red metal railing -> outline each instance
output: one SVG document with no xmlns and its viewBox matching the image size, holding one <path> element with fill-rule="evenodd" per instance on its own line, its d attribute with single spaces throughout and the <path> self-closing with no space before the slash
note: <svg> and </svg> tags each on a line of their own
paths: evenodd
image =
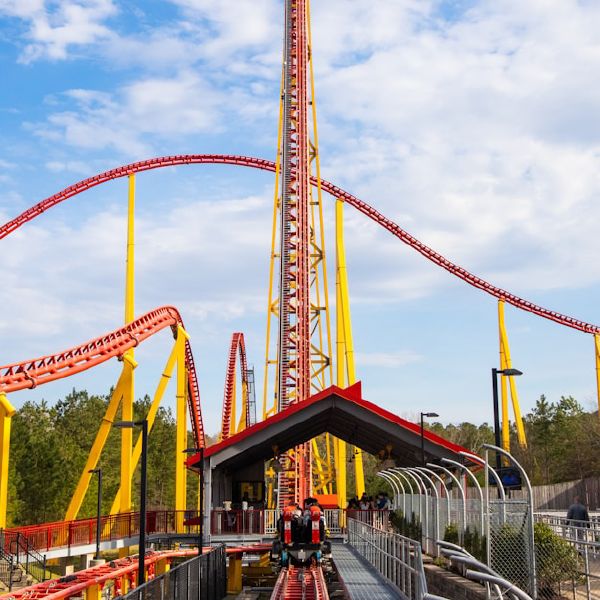
<svg viewBox="0 0 600 600">
<path fill-rule="evenodd" d="M 46 552 L 53 549 L 91 544 L 95 544 L 96 536 L 97 519 L 93 518 L 5 529 L 3 533 L 3 543 L 5 551 L 10 552 L 18 535 L 25 537 L 39 552 Z M 185 525 L 187 520 L 198 516 L 197 511 L 185 511 L 164 510 L 160 511 L 148 511 L 146 517 L 146 533 L 198 533 L 199 525 Z M 101 541 L 109 541 L 134 537 L 139 534 L 139 512 L 106 516 L 101 517 Z M 179 521 L 180 526 L 178 531 L 177 526 Z"/>
<path fill-rule="evenodd" d="M 65 548 L 95 544 L 97 520 L 93 518 L 6 529 L 2 532 L 2 546 L 6 552 L 12 553 L 18 536 L 26 539 L 33 548 L 41 553 L 54 549 Z M 270 535 L 276 531 L 277 510 L 212 510 L 210 516 L 210 535 Z M 162 533 L 167 534 L 183 533 L 199 534 L 198 511 L 159 510 L 146 512 L 146 534 Z M 106 516 L 101 517 L 101 542 L 131 538 L 139 536 L 139 512 Z M 367 510 L 342 510 L 326 509 L 325 514 L 328 527 L 332 533 L 340 533 L 344 531 L 342 514 L 380 528 L 388 529 L 389 511 Z"/>
<path fill-rule="evenodd" d="M 211 512 L 211 535 L 261 535 L 265 534 L 264 510 L 216 510 Z"/>
</svg>

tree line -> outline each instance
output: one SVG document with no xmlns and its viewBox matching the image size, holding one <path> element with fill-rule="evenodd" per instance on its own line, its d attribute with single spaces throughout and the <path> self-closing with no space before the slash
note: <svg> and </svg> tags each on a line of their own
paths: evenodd
<svg viewBox="0 0 600 600">
<path fill-rule="evenodd" d="M 537 401 L 532 411 L 523 416 L 523 424 L 527 441 L 527 447 L 521 447 L 517 440 L 516 426 L 511 422 L 510 437 L 511 454 L 525 468 L 532 485 L 544 485 L 580 479 L 585 477 L 600 476 L 600 420 L 597 411 L 587 412 L 572 396 L 562 397 L 557 402 L 551 402 L 543 394 Z M 493 427 L 487 424 L 476 425 L 466 422 L 459 425 L 444 426 L 439 423 L 432 424 L 431 428 L 433 432 L 478 454 L 483 455 L 483 444 L 495 444 Z"/>
<path fill-rule="evenodd" d="M 45 523 L 63 520 L 70 501 L 86 463 L 91 448 L 111 398 L 111 393 L 105 396 L 89 395 L 87 391 L 74 391 L 51 407 L 45 400 L 38 403 L 28 402 L 12 417 L 7 516 L 7 526 Z M 175 503 L 176 420 L 169 408 L 160 407 L 149 435 L 147 474 L 147 505 L 150 510 L 173 508 Z M 108 514 L 120 484 L 121 431 L 112 427 L 96 467 L 103 468 L 102 514 Z M 97 515 L 97 477 L 93 477 L 77 518 L 88 518 Z M 134 420 L 145 419 L 151 405 L 150 396 L 134 401 Z M 134 508 L 139 504 L 140 468 L 139 463 L 133 476 L 132 501 Z M 195 505 L 198 481 L 192 476 L 187 476 L 190 505 Z M 121 421 L 120 407 L 114 421 Z M 189 448 L 194 443 L 189 433 Z M 134 429 L 134 445 L 138 434 Z"/>
<path fill-rule="evenodd" d="M 100 424 L 110 401 L 110 394 L 104 396 L 90 395 L 85 391 L 74 391 L 51 407 L 45 400 L 38 403 L 26 402 L 12 419 L 7 525 L 11 526 L 58 521 L 62 520 L 82 472 Z M 551 402 L 541 395 L 532 411 L 523 417 L 527 440 L 527 448 L 521 448 L 517 441 L 515 427 L 511 426 L 511 452 L 527 471 L 533 485 L 542 485 L 600 475 L 600 423 L 597 412 L 586 412 L 573 397 L 562 397 L 556 402 Z M 173 508 L 175 497 L 175 447 L 176 421 L 170 409 L 160 407 L 149 437 L 148 466 L 148 509 Z M 431 431 L 478 454 L 483 454 L 483 443 L 494 443 L 494 428 L 486 423 L 478 425 L 464 422 L 457 425 L 433 423 L 429 427 Z M 108 513 L 120 483 L 120 431 L 112 428 L 97 466 L 103 468 L 103 514 Z M 391 491 L 384 480 L 376 476 L 378 462 L 376 457 L 364 453 L 365 481 L 368 495 L 375 495 L 380 490 Z M 97 479 L 93 478 L 78 515 L 85 518 L 96 516 Z M 134 402 L 134 420 L 141 420 L 146 416 L 152 400 L 147 396 Z M 196 506 L 197 481 L 192 475 L 188 479 L 189 506 Z M 135 507 L 139 498 L 139 464 L 134 474 L 132 498 Z M 352 464 L 348 463 L 348 491 L 354 489 Z M 207 444 L 213 444 L 218 437 L 207 436 Z M 348 461 L 353 459 L 348 445 Z M 120 409 L 114 421 L 121 420 Z M 190 433 L 189 446 L 193 444 Z"/>
</svg>

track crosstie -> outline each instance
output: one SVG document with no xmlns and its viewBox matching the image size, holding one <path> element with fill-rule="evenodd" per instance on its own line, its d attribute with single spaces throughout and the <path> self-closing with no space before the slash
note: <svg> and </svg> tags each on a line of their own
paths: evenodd
<svg viewBox="0 0 600 600">
<path fill-rule="evenodd" d="M 277 581 L 271 596 L 271 600 L 329 600 L 326 583 L 323 572 L 321 567 L 314 566 L 300 567 L 291 566 L 281 570 Z"/>
</svg>

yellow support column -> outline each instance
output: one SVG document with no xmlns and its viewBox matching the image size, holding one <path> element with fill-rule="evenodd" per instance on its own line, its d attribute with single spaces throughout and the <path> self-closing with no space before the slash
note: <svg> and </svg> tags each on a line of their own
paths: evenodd
<svg viewBox="0 0 600 600">
<path fill-rule="evenodd" d="M 98 584 L 95 584 L 83 590 L 83 596 L 84 600 L 102 600 L 102 585 Z"/>
<path fill-rule="evenodd" d="M 163 558 L 156 561 L 155 573 L 155 577 L 163 574 L 169 570 L 170 566 L 167 558 Z"/>
<path fill-rule="evenodd" d="M 337 199 L 336 204 L 336 320 L 336 385 L 341 388 L 345 387 L 346 346 L 345 337 L 341 271 L 344 264 L 343 253 L 343 202 Z M 335 438 L 334 447 L 336 482 L 336 488 L 338 499 L 338 505 L 342 510 L 346 508 L 347 486 L 346 459 L 346 441 Z"/>
<path fill-rule="evenodd" d="M 129 179 L 126 272 L 125 311 L 125 324 L 134 320 L 134 219 L 135 197 L 135 174 L 130 174 Z M 132 462 L 132 450 L 133 430 L 129 428 L 122 428 L 121 433 L 121 459 L 120 502 L 119 513 L 125 513 L 130 512 L 132 507 L 131 498 L 131 481 L 133 473 Z M 123 366 L 125 373 L 125 387 L 122 402 L 122 421 L 133 421 L 134 383 L 133 368 L 135 364 L 133 347 L 124 354 Z M 129 548 L 124 548 L 119 550 L 119 555 L 123 557 L 129 555 Z"/>
<path fill-rule="evenodd" d="M 242 592 L 242 553 L 231 553 L 228 557 L 229 562 L 227 572 L 227 593 L 230 594 Z"/>
<path fill-rule="evenodd" d="M 594 334 L 595 353 L 596 365 L 596 371 L 597 391 L 598 399 L 599 415 L 600 413 L 600 334 Z"/>
<path fill-rule="evenodd" d="M 338 385 L 343 384 L 343 365 L 346 364 L 346 372 L 349 386 L 354 385 L 355 381 L 355 371 L 348 288 L 343 235 L 343 200 L 336 199 L 336 283 L 338 308 L 337 313 L 338 338 L 337 343 L 338 354 L 337 358 L 338 380 Z M 362 450 L 353 446 L 353 454 L 355 473 L 356 495 L 360 497 L 365 492 Z M 342 330 L 340 344 L 340 325 Z M 345 462 L 345 444 L 343 450 Z"/>
<path fill-rule="evenodd" d="M 9 460 L 10 440 L 11 420 L 16 411 L 6 397 L 5 393 L 0 393 L 0 529 L 6 528 L 7 499 L 8 491 L 8 468 Z"/>
<path fill-rule="evenodd" d="M 187 445 L 187 432 L 186 411 L 187 399 L 186 395 L 187 387 L 187 375 L 185 363 L 185 354 L 183 350 L 178 357 L 177 362 L 177 419 L 176 442 L 176 487 L 175 508 L 177 512 L 177 532 L 182 534 L 183 530 L 184 512 L 187 508 L 186 503 L 186 469 L 185 464 L 186 456 L 185 452 Z M 178 330 L 178 339 L 180 335 L 187 336 L 187 333 L 180 327 Z"/>
</svg>

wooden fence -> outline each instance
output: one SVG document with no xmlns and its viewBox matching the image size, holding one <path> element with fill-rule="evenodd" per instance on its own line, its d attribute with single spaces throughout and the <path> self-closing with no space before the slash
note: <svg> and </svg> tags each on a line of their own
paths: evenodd
<svg viewBox="0 0 600 600">
<path fill-rule="evenodd" d="M 537 486 L 533 487 L 533 498 L 534 510 L 538 511 L 543 510 L 567 510 L 570 504 L 572 504 L 574 496 L 579 496 L 582 503 L 586 505 L 590 511 L 600 510 L 600 477 L 591 477 L 573 481 L 541 486 Z M 511 498 L 526 498 L 526 490 L 511 491 Z"/>
</svg>

